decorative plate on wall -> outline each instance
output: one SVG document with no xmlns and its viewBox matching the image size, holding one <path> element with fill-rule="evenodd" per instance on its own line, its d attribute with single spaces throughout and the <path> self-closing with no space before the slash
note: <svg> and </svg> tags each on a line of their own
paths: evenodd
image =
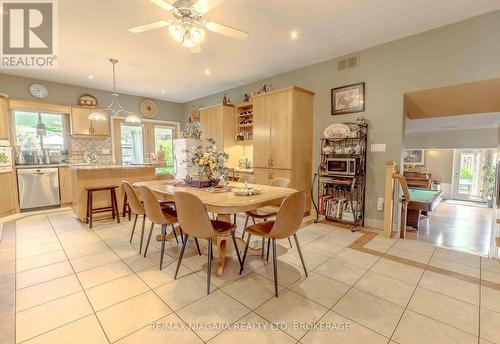
<svg viewBox="0 0 500 344">
<path fill-rule="evenodd" d="M 350 128 L 346 125 L 341 123 L 334 123 L 326 128 L 324 131 L 324 136 L 332 140 L 341 140 L 348 137 L 350 132 Z"/>
<path fill-rule="evenodd" d="M 154 101 L 150 100 L 145 100 L 141 103 L 140 108 L 140 110 L 141 114 L 148 118 L 154 118 L 158 113 L 158 107 L 156 103 Z"/>
</svg>

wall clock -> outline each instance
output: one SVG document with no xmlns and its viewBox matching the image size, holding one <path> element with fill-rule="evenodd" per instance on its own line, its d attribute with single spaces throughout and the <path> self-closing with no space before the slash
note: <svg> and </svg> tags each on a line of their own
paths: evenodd
<svg viewBox="0 0 500 344">
<path fill-rule="evenodd" d="M 34 83 L 29 86 L 29 92 L 32 96 L 36 98 L 43 99 L 47 97 L 49 93 L 48 90 L 49 89 L 45 86 L 40 84 Z"/>
<path fill-rule="evenodd" d="M 154 101 L 150 100 L 144 100 L 140 105 L 140 110 L 141 114 L 148 118 L 154 118 L 158 113 L 158 107 L 156 103 Z"/>
</svg>

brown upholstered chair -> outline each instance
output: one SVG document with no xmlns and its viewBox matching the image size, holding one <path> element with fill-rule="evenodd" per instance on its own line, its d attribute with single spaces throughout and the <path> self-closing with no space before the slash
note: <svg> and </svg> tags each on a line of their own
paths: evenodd
<svg viewBox="0 0 500 344">
<path fill-rule="evenodd" d="M 178 271 L 182 261 L 187 241 L 189 236 L 196 238 L 208 240 L 207 295 L 210 294 L 211 267 L 212 255 L 212 240 L 219 236 L 231 236 L 237 254 L 238 260 L 241 266 L 241 257 L 238 248 L 235 236 L 235 232 L 236 226 L 230 223 L 210 219 L 206 209 L 204 205 L 198 197 L 192 194 L 185 192 L 176 192 L 175 198 L 177 213 L 179 224 L 184 233 L 183 246 L 180 253 L 174 279 L 177 278 Z"/>
<path fill-rule="evenodd" d="M 175 179 L 175 178 L 172 174 L 168 173 L 158 173 L 154 175 L 154 180 L 168 180 Z"/>
<path fill-rule="evenodd" d="M 274 273 L 275 295 L 277 298 L 278 294 L 277 257 L 276 239 L 288 238 L 293 235 L 306 277 L 308 276 L 307 270 L 305 264 L 300 246 L 296 234 L 302 223 L 306 201 L 306 194 L 303 190 L 290 195 L 283 201 L 274 221 L 261 222 L 246 228 L 248 236 L 240 270 L 240 275 L 243 270 L 246 257 L 252 234 L 272 241 L 273 251 L 273 265 Z"/>
<path fill-rule="evenodd" d="M 256 223 L 255 219 L 260 219 L 266 221 L 270 218 L 276 216 L 279 209 L 280 204 L 278 203 L 276 204 L 250 211 L 245 212 L 245 215 L 247 215 L 242 235 L 242 239 L 244 239 L 245 233 L 245 228 L 247 227 L 249 218 L 251 218 L 255 226 Z M 285 178 L 277 178 L 270 181 L 270 186 L 280 187 L 287 188 L 290 186 L 290 181 Z M 268 239 L 267 252 L 267 261 L 269 258 L 270 242 Z M 262 256 L 264 251 L 264 239 L 262 245 Z M 292 247 L 292 243 L 289 237 L 288 239 L 290 247 Z"/>
<path fill-rule="evenodd" d="M 134 187 L 127 181 L 123 180 L 122 182 L 122 186 L 124 189 L 130 209 L 131 213 L 135 213 L 134 223 L 130 239 L 130 242 L 132 242 L 133 237 L 137 222 L 138 216 L 142 215 L 143 217 L 141 233 L 139 254 L 143 253 L 142 252 L 143 239 L 145 227 L 146 213 L 143 205 L 139 198 L 139 196 L 136 191 Z"/>
<path fill-rule="evenodd" d="M 162 268 L 165 248 L 165 244 L 167 233 L 167 228 L 170 224 L 174 233 L 175 233 L 175 228 L 174 224 L 178 222 L 176 211 L 169 207 L 163 208 L 152 190 L 146 186 L 139 186 L 144 204 L 145 213 L 152 223 L 150 229 L 145 248 L 144 257 L 146 257 L 155 223 L 161 225 L 162 235 L 162 241 L 160 263 L 160 271 Z"/>
</svg>

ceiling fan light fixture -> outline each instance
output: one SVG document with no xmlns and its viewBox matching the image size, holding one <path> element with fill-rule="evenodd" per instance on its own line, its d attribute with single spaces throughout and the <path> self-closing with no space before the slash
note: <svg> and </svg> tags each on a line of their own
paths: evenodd
<svg viewBox="0 0 500 344">
<path fill-rule="evenodd" d="M 171 36 L 176 42 L 181 44 L 183 42 L 185 34 L 185 31 L 182 25 L 178 24 L 174 24 L 169 27 L 169 32 Z"/>
<path fill-rule="evenodd" d="M 200 44 L 204 41 L 206 34 L 205 30 L 200 25 L 198 26 L 194 26 L 189 29 L 191 30 L 189 30 L 192 41 L 196 44 Z"/>
<path fill-rule="evenodd" d="M 192 48 L 196 46 L 197 45 L 194 41 L 190 32 L 188 31 L 187 31 L 184 36 L 184 39 L 181 44 L 184 47 L 188 48 Z"/>
</svg>

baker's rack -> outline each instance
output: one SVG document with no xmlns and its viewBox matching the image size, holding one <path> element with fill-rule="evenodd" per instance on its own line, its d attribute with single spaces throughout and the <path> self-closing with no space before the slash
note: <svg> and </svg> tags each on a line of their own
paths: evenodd
<svg viewBox="0 0 500 344">
<path fill-rule="evenodd" d="M 316 218 L 315 222 L 319 222 L 319 217 L 322 216 L 328 221 L 340 223 L 348 225 L 352 225 L 352 231 L 355 232 L 358 226 L 364 226 L 365 214 L 366 165 L 367 149 L 367 141 L 368 127 L 364 119 L 360 118 L 357 122 L 347 122 L 342 123 L 350 128 L 350 132 L 347 137 L 338 139 L 321 138 L 320 156 L 321 156 L 317 172 L 314 176 L 313 185 L 311 191 L 313 202 L 316 212 Z M 327 159 L 334 158 L 356 159 L 356 169 L 355 174 L 351 175 L 329 173 L 327 170 Z M 329 202 L 336 204 L 335 213 L 326 210 Z M 314 198 L 313 191 L 317 181 L 317 197 Z"/>
</svg>

